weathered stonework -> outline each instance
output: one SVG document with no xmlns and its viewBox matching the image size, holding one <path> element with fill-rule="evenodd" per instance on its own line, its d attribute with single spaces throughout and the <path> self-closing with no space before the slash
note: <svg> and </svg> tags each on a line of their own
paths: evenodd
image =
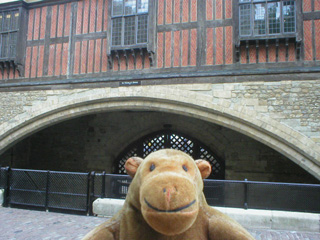
<svg viewBox="0 0 320 240">
<path fill-rule="evenodd" d="M 260 82 L 201 84 L 182 84 L 163 86 L 138 86 L 110 88 L 61 89 L 53 90 L 10 92 L 0 92 L 0 109 L 1 113 L 0 126 L 0 145 L 2 152 L 10 146 L 15 143 L 39 130 L 65 120 L 84 115 L 106 112 L 133 110 L 162 112 L 164 120 L 167 113 L 175 114 L 213 123 L 240 132 L 269 146 L 289 158 L 316 177 L 320 165 L 319 150 L 320 145 L 319 100 L 319 81 L 304 81 Z M 268 168 L 278 165 L 266 151 L 254 151 L 253 148 L 250 155 L 239 157 L 239 165 L 231 161 L 229 165 L 227 174 L 228 178 L 237 175 L 239 179 L 245 177 L 243 166 L 252 165 L 258 174 L 253 178 L 257 179 L 264 174 L 258 173 L 262 168 L 268 172 Z M 104 146 L 102 152 L 97 151 L 96 156 L 89 155 L 83 163 L 88 169 L 92 169 L 104 162 L 106 168 L 110 169 L 113 156 L 105 162 L 105 152 L 108 147 L 104 139 L 115 138 L 114 134 L 108 135 L 102 127 L 99 131 L 101 135 L 99 144 Z M 79 132 L 77 136 L 69 137 L 65 136 L 64 140 L 74 146 L 83 138 L 85 133 Z M 237 151 L 226 154 L 222 146 L 214 148 L 226 155 L 230 159 L 237 159 Z M 209 146 L 217 135 L 211 135 L 211 140 L 204 135 L 197 138 L 205 138 Z M 94 148 L 97 142 L 86 142 L 85 148 Z M 62 165 L 67 169 L 72 168 L 72 162 L 65 161 Z M 243 146 L 235 141 L 235 149 L 241 150 Z M 62 155 L 69 156 L 68 149 L 64 149 Z M 100 124 L 93 122 L 91 127 L 95 129 Z M 272 179 L 272 176 L 264 175 L 263 179 Z M 264 158 L 269 160 L 260 162 L 255 160 Z M 143 135 L 145 130 L 141 127 L 139 132 Z M 122 148 L 130 142 L 122 142 Z M 216 130 L 223 137 L 227 136 Z M 85 152 L 78 151 L 79 156 Z M 124 126 L 118 129 L 121 133 Z M 116 123 L 112 127 L 117 129 Z M 240 137 L 239 142 L 243 142 Z M 258 165 L 253 165 L 254 161 Z M 140 121 L 144 121 L 143 117 Z"/>
<path fill-rule="evenodd" d="M 213 102 L 227 108 L 238 108 L 243 106 L 258 113 L 264 114 L 279 122 L 284 124 L 304 134 L 316 142 L 320 145 L 320 81 L 280 81 L 278 82 L 259 82 L 237 83 L 213 84 L 208 84 L 180 85 L 175 87 L 213 96 Z"/>
<path fill-rule="evenodd" d="M 42 91 L 36 91 L 34 92 L 4 92 L 0 94 L 0 123 L 3 123 L 9 121 L 16 116 L 20 114 L 25 112 L 27 108 L 38 103 L 42 101 L 46 101 L 47 99 L 47 93 L 46 93 Z"/>
</svg>

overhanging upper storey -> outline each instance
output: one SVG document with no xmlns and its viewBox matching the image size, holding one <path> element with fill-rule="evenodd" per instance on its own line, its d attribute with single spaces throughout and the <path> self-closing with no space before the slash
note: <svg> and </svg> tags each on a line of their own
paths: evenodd
<svg viewBox="0 0 320 240">
<path fill-rule="evenodd" d="M 286 74 L 286 79 L 300 78 L 296 73 L 308 74 L 308 77 L 318 78 L 320 63 L 320 2 L 316 0 L 147 0 L 44 0 L 42 1 L 0 1 L 0 69 L 0 86 L 6 86 L 34 84 L 43 85 L 76 82 L 114 82 L 153 79 L 160 82 L 160 79 L 170 79 L 177 83 L 181 77 L 187 77 L 189 81 L 198 82 L 201 76 L 203 81 L 219 81 L 223 75 L 223 81 L 233 81 L 236 76 L 259 74 L 274 80 L 272 73 Z"/>
</svg>

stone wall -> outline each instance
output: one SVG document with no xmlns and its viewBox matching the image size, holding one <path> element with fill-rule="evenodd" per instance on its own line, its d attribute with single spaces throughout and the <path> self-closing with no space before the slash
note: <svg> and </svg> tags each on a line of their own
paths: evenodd
<svg viewBox="0 0 320 240">
<path fill-rule="evenodd" d="M 273 181 L 273 180 L 284 181 L 288 179 L 295 181 L 295 175 L 304 177 L 296 179 L 309 179 L 301 169 L 296 169 L 295 165 L 287 165 L 288 159 L 260 143 L 235 131 L 204 121 L 196 120 L 197 116 L 189 118 L 163 112 L 155 117 L 146 112 L 133 119 L 128 112 L 123 116 L 111 112 L 95 116 L 93 115 L 63 123 L 53 128 L 48 128 L 30 136 L 21 136 L 24 141 L 16 145 L 1 156 L 2 166 L 12 162 L 20 162 L 19 167 L 33 166 L 34 168 L 57 169 L 69 171 L 92 170 L 106 170 L 111 173 L 112 162 L 118 154 L 122 150 L 134 140 L 147 134 L 160 129 L 169 119 L 182 132 L 190 135 L 204 142 L 226 161 L 227 166 L 226 175 L 228 179 L 243 179 Z M 310 139 L 320 146 L 320 115 L 319 111 L 320 101 L 320 82 L 313 80 L 299 81 L 257 82 L 202 84 L 181 84 L 163 86 L 155 90 L 164 89 L 160 96 L 171 99 L 170 94 L 179 93 L 178 99 L 188 99 L 188 93 L 197 92 L 196 100 L 199 104 L 208 99 L 223 109 L 248 110 L 269 118 L 287 126 Z M 115 88 L 104 87 L 92 89 L 56 89 L 36 91 L 26 91 L 0 92 L 0 126 L 9 126 L 17 121 L 28 122 L 32 117 L 36 117 L 44 105 L 52 105 L 74 99 L 81 103 L 82 96 L 88 96 L 93 99 L 98 94 L 104 93 L 107 97 L 116 92 L 118 97 L 134 95 L 138 92 L 149 92 L 150 86 Z M 42 149 L 50 150 L 50 148 L 60 149 L 44 156 Z M 48 123 L 44 128 L 57 123 L 59 119 Z M 67 113 L 72 116 L 72 109 Z M 264 128 L 269 129 L 266 124 Z"/>
<path fill-rule="evenodd" d="M 48 93 L 44 91 L 29 91 L 27 92 L 0 92 L 0 124 L 10 121 L 13 118 L 19 114 L 26 113 L 27 109 L 37 104 L 41 104 L 42 101 L 46 101 L 47 99 Z"/>
<path fill-rule="evenodd" d="M 287 125 L 309 137 L 320 145 L 320 81 L 309 81 L 288 81 L 266 82 L 229 83 L 219 84 L 210 84 L 180 85 L 174 87 L 200 92 L 214 97 L 214 103 L 218 104 L 222 104 L 226 107 L 233 108 L 245 107 L 268 116 L 282 123 Z"/>
<path fill-rule="evenodd" d="M 222 105 L 228 108 L 234 108 L 245 107 L 268 116 L 271 118 L 289 126 L 295 130 L 309 137 L 320 145 L 320 83 L 319 81 L 280 81 L 276 82 L 259 82 L 237 83 L 211 84 L 193 84 L 173 85 L 169 88 L 174 88 L 193 91 L 206 95 L 213 96 L 213 103 Z M 27 112 L 34 106 L 41 106 L 42 102 L 54 102 L 61 98 L 69 98 L 67 97 L 81 92 L 86 91 L 90 94 L 90 89 L 74 89 L 72 90 L 58 90 L 36 91 L 8 92 L 0 92 L 0 124 L 7 122 L 19 114 Z"/>
<path fill-rule="evenodd" d="M 240 84 L 233 84 L 232 88 L 229 84 L 231 94 L 230 103 L 244 105 L 257 111 L 263 113 L 280 122 L 287 125 L 311 138 L 319 144 L 320 144 L 320 138 L 319 134 L 320 130 L 320 123 L 319 119 L 320 115 L 320 83 L 315 81 L 304 81 L 298 82 L 285 81 L 281 82 L 248 83 Z M 229 92 L 229 88 L 225 91 Z"/>
</svg>

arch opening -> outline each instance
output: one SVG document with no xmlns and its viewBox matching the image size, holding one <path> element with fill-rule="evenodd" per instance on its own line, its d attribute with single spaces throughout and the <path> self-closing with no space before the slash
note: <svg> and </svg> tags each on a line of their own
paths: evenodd
<svg viewBox="0 0 320 240">
<path fill-rule="evenodd" d="M 123 153 L 129 153 L 123 160 L 134 155 L 136 152 L 125 151 L 140 139 L 145 139 L 144 146 L 148 145 L 143 155 L 143 147 L 137 155 L 142 158 L 151 151 L 163 146 L 171 147 L 163 142 L 155 147 L 149 146 L 150 141 L 160 142 L 159 134 L 168 132 L 173 133 L 178 138 L 177 143 L 188 141 L 197 142 L 205 149 L 213 150 L 209 155 L 219 160 L 224 167 L 224 171 L 219 173 L 226 176 L 215 178 L 231 180 L 242 180 L 246 178 L 253 181 L 297 182 L 308 183 L 318 183 L 313 177 L 280 153 L 253 139 L 235 131 L 212 123 L 183 115 L 156 111 L 112 111 L 92 114 L 67 120 L 41 130 L 21 141 L 0 157 L 1 165 L 9 165 L 16 168 L 29 168 L 34 169 L 79 172 L 87 172 L 91 171 L 111 173 L 116 173 L 114 165 Z M 165 134 L 169 139 L 172 134 Z M 3 163 L 7 159 L 8 164 Z M 170 130 L 166 127 L 170 125 Z M 191 150 L 187 146 L 186 150 Z"/>
<path fill-rule="evenodd" d="M 39 130 L 59 122 L 77 117 L 96 113 L 128 110 L 139 111 L 155 111 L 167 113 L 173 113 L 187 117 L 193 117 L 197 119 L 215 124 L 235 131 L 241 133 L 262 143 L 282 154 L 301 167 L 318 179 L 320 179 L 320 147 L 313 141 L 307 137 L 291 128 L 280 123 L 265 115 L 260 114 L 244 107 L 238 108 L 227 108 L 221 100 L 219 104 L 213 104 L 213 97 L 189 91 L 159 87 L 143 87 L 125 88 L 120 88 L 113 91 L 110 89 L 96 89 L 79 92 L 70 95 L 62 101 L 50 101 L 49 98 L 45 104 L 32 106 L 28 111 L 17 116 L 10 121 L 0 126 L 0 151 L 3 151 L 11 145 L 23 138 L 30 135 Z"/>
</svg>

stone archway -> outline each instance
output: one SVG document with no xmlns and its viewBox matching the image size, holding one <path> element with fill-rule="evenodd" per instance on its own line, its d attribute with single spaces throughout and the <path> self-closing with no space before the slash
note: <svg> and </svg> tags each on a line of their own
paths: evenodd
<svg viewBox="0 0 320 240">
<path fill-rule="evenodd" d="M 27 109 L 22 113 L 16 116 L 9 121 L 0 125 L 0 152 L 2 152 L 17 141 L 41 129 L 58 122 L 87 114 L 106 111 L 135 109 L 138 110 L 151 110 L 174 113 L 182 115 L 189 116 L 210 122 L 235 130 L 263 143 L 284 155 L 299 165 L 320 180 L 320 147 L 307 137 L 300 133 L 276 121 L 271 118 L 244 107 L 230 109 L 222 104 L 214 104 L 213 97 L 190 91 L 174 89 L 166 87 L 140 86 L 139 87 L 121 88 L 110 88 L 75 90 L 69 90 L 68 95 L 56 98 L 47 97 L 47 100 L 39 104 L 35 104 Z"/>
</svg>

